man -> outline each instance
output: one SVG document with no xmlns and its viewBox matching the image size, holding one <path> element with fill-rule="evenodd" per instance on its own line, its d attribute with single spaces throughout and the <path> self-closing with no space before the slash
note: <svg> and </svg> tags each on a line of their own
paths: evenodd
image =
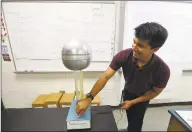
<svg viewBox="0 0 192 132">
<path fill-rule="evenodd" d="M 121 51 L 115 55 L 111 63 L 107 69 L 104 73 L 95 84 L 92 89 L 87 95 L 86 99 L 83 100 L 77 103 L 76 110 L 77 114 L 81 116 L 85 111 L 93 99 L 103 88 L 107 82 L 116 72 L 122 66 L 125 82 L 125 86 L 123 92 L 123 98 L 124 102 L 122 104 L 121 108 L 126 110 L 128 121 L 128 125 L 127 130 L 133 132 L 137 132 L 142 130 L 143 119 L 148 105 L 150 100 L 154 98 L 161 93 L 166 86 L 170 76 L 170 70 L 167 64 L 159 57 L 155 54 L 165 42 L 168 36 L 168 33 L 166 29 L 158 23 L 152 22 L 151 23 L 147 22 L 142 24 L 135 28 L 135 37 L 133 40 L 132 48 L 129 48 Z"/>
</svg>

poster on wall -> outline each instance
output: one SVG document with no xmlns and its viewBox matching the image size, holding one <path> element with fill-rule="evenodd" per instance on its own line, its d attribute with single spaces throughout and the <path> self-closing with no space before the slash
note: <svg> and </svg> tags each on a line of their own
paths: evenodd
<svg viewBox="0 0 192 132">
<path fill-rule="evenodd" d="M 11 61 L 10 57 L 8 53 L 8 49 L 7 45 L 2 45 L 1 50 L 2 48 L 2 54 L 4 62 L 5 61 Z"/>
<path fill-rule="evenodd" d="M 8 53 L 8 47 L 5 43 L 5 40 L 7 36 L 7 34 L 4 22 L 2 12 L 1 15 L 1 26 L 2 24 L 1 29 L 1 39 L 2 45 L 1 45 L 3 60 L 6 61 L 11 61 L 10 57 Z"/>
<path fill-rule="evenodd" d="M 5 37 L 7 37 L 7 32 L 5 26 L 4 19 L 3 18 L 3 14 L 1 12 L 1 42 L 4 43 L 5 43 Z"/>
</svg>

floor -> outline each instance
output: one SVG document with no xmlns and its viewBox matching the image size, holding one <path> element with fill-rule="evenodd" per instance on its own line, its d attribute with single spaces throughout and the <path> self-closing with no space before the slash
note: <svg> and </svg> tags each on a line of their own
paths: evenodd
<svg viewBox="0 0 192 132">
<path fill-rule="evenodd" d="M 192 105 L 184 105 L 180 106 L 170 106 L 154 107 L 148 108 L 146 114 L 144 118 L 144 122 L 143 126 L 142 131 L 167 131 L 168 123 L 169 123 L 170 115 L 168 112 L 169 109 L 186 108 L 192 108 Z M 125 111 L 122 111 L 122 113 L 119 109 L 115 109 L 113 112 L 117 126 L 119 130 L 124 129 L 126 129 L 127 125 L 127 120 Z"/>
</svg>

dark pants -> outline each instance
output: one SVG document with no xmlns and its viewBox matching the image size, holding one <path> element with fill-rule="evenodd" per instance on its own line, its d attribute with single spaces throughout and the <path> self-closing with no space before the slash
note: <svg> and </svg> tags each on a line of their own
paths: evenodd
<svg viewBox="0 0 192 132">
<path fill-rule="evenodd" d="M 145 113 L 149 103 L 149 101 L 145 101 L 147 102 L 142 102 L 131 106 L 127 111 L 126 109 L 128 123 L 128 127 L 127 128 L 128 132 L 140 132 L 142 129 L 143 121 Z M 128 100 L 132 100 L 138 97 L 139 96 L 134 95 L 130 93 L 125 90 L 124 89 L 123 99 L 124 101 Z"/>
</svg>

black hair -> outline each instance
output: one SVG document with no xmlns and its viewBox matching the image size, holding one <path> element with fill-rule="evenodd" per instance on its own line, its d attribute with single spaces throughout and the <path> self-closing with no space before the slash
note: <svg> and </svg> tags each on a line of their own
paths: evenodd
<svg viewBox="0 0 192 132">
<path fill-rule="evenodd" d="M 135 33 L 135 37 L 137 37 L 139 39 L 144 40 L 148 40 L 149 42 L 149 44 L 152 49 L 155 48 L 160 48 L 165 42 L 168 36 L 168 32 L 167 29 L 166 29 L 161 25 L 157 23 L 153 22 L 148 22 L 144 23 L 140 25 L 135 28 L 134 27 Z"/>
</svg>

